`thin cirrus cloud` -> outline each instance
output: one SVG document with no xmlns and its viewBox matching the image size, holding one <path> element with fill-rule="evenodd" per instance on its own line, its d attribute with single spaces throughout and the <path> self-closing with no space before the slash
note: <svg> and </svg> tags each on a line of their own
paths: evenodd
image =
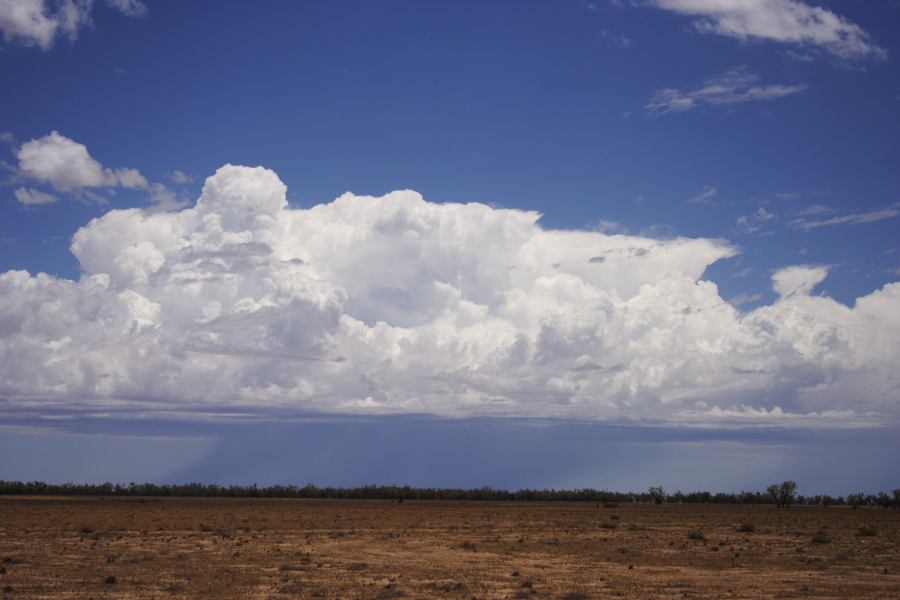
<svg viewBox="0 0 900 600">
<path fill-rule="evenodd" d="M 690 199 L 688 203 L 701 204 L 708 204 L 712 202 L 713 198 L 717 195 L 718 191 L 716 187 L 706 185 L 702 191 Z"/>
<path fill-rule="evenodd" d="M 809 230 L 824 227 L 843 225 L 853 225 L 873 223 L 888 219 L 896 218 L 900 213 L 900 203 L 868 211 L 857 212 L 824 218 L 810 218 L 819 215 L 826 214 L 832 210 L 821 205 L 814 205 L 801 212 L 798 217 L 792 220 L 791 224 L 796 228 L 803 230 Z"/>
<path fill-rule="evenodd" d="M 852 308 L 811 292 L 827 273 L 825 267 L 792 266 L 773 273 L 777 301 L 743 312 L 722 298 L 716 285 L 701 278 L 711 264 L 738 253 L 726 240 L 669 238 L 541 228 L 538 213 L 476 204 L 436 204 L 407 189 L 376 197 L 349 194 L 310 208 L 289 208 L 284 185 L 272 170 L 227 165 L 207 179 L 196 205 L 169 213 L 142 209 L 112 210 L 77 230 L 70 245 L 83 273 L 79 282 L 14 270 L 0 276 L 0 394 L 7 407 L 47 412 L 84 410 L 116 416 L 139 412 L 187 417 L 224 411 L 254 419 L 294 413 L 385 414 L 559 418 L 586 421 L 715 425 L 730 424 L 835 426 L 887 424 L 900 417 L 895 394 L 900 382 L 900 283 L 891 283 L 857 300 Z"/>
<path fill-rule="evenodd" d="M 698 31 L 746 40 L 756 40 L 790 44 L 823 51 L 844 60 L 885 59 L 888 53 L 871 40 L 871 36 L 858 25 L 820 6 L 813 6 L 798 0 L 650 0 L 650 4 L 659 8 L 695 18 L 693 25 Z"/>
<path fill-rule="evenodd" d="M 707 80 L 697 87 L 681 89 L 673 88 L 659 89 L 645 106 L 646 113 L 653 118 L 673 113 L 680 113 L 704 106 L 718 108 L 728 108 L 747 103 L 770 101 L 802 92 L 808 88 L 807 84 L 760 84 L 758 76 L 745 67 L 736 67 L 719 76 Z"/>
<path fill-rule="evenodd" d="M 58 37 L 64 37 L 72 41 L 76 40 L 81 29 L 91 24 L 92 0 L 0 0 L 0 30 L 6 43 L 16 42 L 28 46 L 36 46 L 45 51 L 51 49 Z M 138 0 L 105 0 L 108 5 L 130 18 L 143 16 L 147 11 L 146 5 Z"/>
<path fill-rule="evenodd" d="M 25 142 L 15 152 L 18 162 L 18 175 L 26 179 L 52 187 L 55 191 L 92 199 L 103 204 L 107 200 L 92 190 L 121 188 L 143 190 L 159 208 L 168 209 L 179 208 L 184 204 L 164 184 L 151 182 L 136 168 L 113 168 L 105 167 L 91 156 L 86 146 L 62 135 L 54 130 L 48 135 Z M 42 191 L 23 187 L 15 190 L 15 196 L 22 205 L 48 204 L 57 201 L 57 196 Z"/>
</svg>

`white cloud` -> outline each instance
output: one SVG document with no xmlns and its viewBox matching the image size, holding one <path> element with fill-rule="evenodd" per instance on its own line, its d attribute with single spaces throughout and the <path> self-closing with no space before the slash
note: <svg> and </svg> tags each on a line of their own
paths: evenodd
<svg viewBox="0 0 900 600">
<path fill-rule="evenodd" d="M 434 204 L 407 190 L 376 198 L 349 194 L 309 209 L 288 208 L 285 188 L 273 171 L 227 166 L 208 179 L 195 206 L 178 211 L 113 210 L 78 230 L 71 244 L 84 276 L 77 282 L 16 270 L 0 275 L 0 394 L 8 406 L 29 406 L 31 410 L 139 409 L 146 415 L 217 409 L 254 416 L 301 411 L 517 416 L 648 422 L 717 422 L 747 412 L 758 423 L 843 414 L 864 420 L 897 418 L 896 388 L 900 385 L 900 282 L 858 300 L 853 308 L 808 293 L 819 277 L 810 267 L 779 271 L 772 280 L 782 299 L 747 312 L 736 311 L 702 275 L 711 264 L 737 252 L 723 240 L 648 237 L 543 229 L 537 213 L 475 204 Z"/>
<path fill-rule="evenodd" d="M 764 40 L 821 49 L 842 59 L 881 59 L 887 56 L 886 51 L 874 43 L 868 33 L 854 23 L 820 6 L 812 6 L 798 0 L 650 0 L 656 7 L 697 18 L 693 24 L 698 30 L 744 40 Z"/>
<path fill-rule="evenodd" d="M 17 42 L 27 46 L 37 46 L 44 50 L 50 50 L 58 36 L 63 36 L 72 41 L 77 39 L 80 28 L 91 24 L 91 13 L 93 6 L 93 0 L 0 0 L 0 30 L 6 43 Z M 107 0 L 107 4 L 128 16 L 143 16 L 146 12 L 146 6 L 138 0 Z"/>
<path fill-rule="evenodd" d="M 716 195 L 718 191 L 716 187 L 709 186 L 704 186 L 703 190 L 689 200 L 689 203 L 704 204 L 709 204 Z"/>
<path fill-rule="evenodd" d="M 152 183 L 136 168 L 107 168 L 91 156 L 86 146 L 53 131 L 49 135 L 26 142 L 17 150 L 18 173 L 37 182 L 49 185 L 59 192 L 75 194 L 80 197 L 102 204 L 106 203 L 106 198 L 91 190 L 101 188 L 107 189 L 120 188 L 143 190 L 151 201 L 164 210 L 181 208 L 187 203 L 178 197 L 162 183 Z M 31 189 L 29 199 L 55 197 Z"/>
<path fill-rule="evenodd" d="M 48 184 L 58 191 L 68 192 L 91 187 L 109 187 L 144 188 L 149 184 L 146 179 L 138 170 L 129 168 L 115 169 L 105 168 L 91 156 L 85 146 L 54 131 L 50 135 L 28 141 L 22 145 L 17 154 L 20 170 L 26 175 L 40 182 Z"/>
<path fill-rule="evenodd" d="M 665 88 L 657 91 L 645 107 L 645 111 L 651 116 L 659 116 L 671 113 L 685 112 L 701 106 L 730 107 L 751 102 L 769 101 L 802 92 L 809 87 L 805 84 L 785 85 L 757 85 L 759 78 L 745 67 L 736 67 L 720 76 L 707 80 L 699 87 L 687 89 Z"/>
<path fill-rule="evenodd" d="M 38 190 L 27 188 L 19 188 L 15 190 L 14 195 L 19 202 L 24 205 L 37 205 L 56 203 L 59 199 L 54 195 Z"/>
<path fill-rule="evenodd" d="M 784 268 L 777 271 L 772 275 L 773 288 L 779 295 L 784 298 L 796 295 L 809 295 L 814 287 L 820 283 L 827 277 L 828 271 L 826 267 L 818 266 L 814 267 L 799 265 Z"/>
<path fill-rule="evenodd" d="M 800 216 L 791 222 L 793 226 L 800 229 L 807 230 L 823 227 L 839 225 L 849 225 L 866 224 L 894 218 L 900 215 L 900 203 L 868 211 L 852 213 L 826 218 L 816 219 L 806 218 L 812 216 L 826 214 L 832 210 L 821 205 L 815 205 L 797 214 Z"/>
</svg>

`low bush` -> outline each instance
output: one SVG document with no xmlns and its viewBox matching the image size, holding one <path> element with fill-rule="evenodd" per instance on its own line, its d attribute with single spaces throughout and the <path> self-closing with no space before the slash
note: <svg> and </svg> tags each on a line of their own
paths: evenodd
<svg viewBox="0 0 900 600">
<path fill-rule="evenodd" d="M 814 534 L 811 539 L 811 543 L 822 544 L 826 544 L 831 542 L 827 535 L 824 531 L 819 531 Z"/>
</svg>

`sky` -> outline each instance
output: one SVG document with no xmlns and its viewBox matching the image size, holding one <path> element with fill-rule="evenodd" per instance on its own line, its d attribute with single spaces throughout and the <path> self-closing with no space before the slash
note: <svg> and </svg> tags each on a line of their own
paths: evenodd
<svg viewBox="0 0 900 600">
<path fill-rule="evenodd" d="M 873 491 L 898 487 L 900 476 L 890 458 L 900 450 L 900 74 L 900 3 L 893 0 L 631 0 L 487 2 L 178 2 L 127 0 L 0 0 L 0 479 L 443 486 L 752 489 L 791 477 L 803 493 Z"/>
</svg>

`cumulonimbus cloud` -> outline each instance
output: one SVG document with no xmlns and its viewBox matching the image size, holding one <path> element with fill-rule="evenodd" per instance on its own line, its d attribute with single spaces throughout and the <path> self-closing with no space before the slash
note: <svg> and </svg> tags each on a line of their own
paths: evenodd
<svg viewBox="0 0 900 600">
<path fill-rule="evenodd" d="M 722 299 L 714 283 L 701 279 L 708 266 L 737 252 L 723 240 L 681 238 L 661 240 L 646 237 L 544 229 L 537 213 L 475 204 L 434 204 L 412 191 L 397 191 L 378 198 L 348 194 L 305 210 L 288 207 L 285 186 L 271 170 L 226 165 L 208 179 L 195 206 L 178 211 L 112 210 L 78 230 L 70 245 L 84 273 L 78 282 L 16 270 L 0 275 L 0 396 L 5 406 L 50 411 L 54 409 L 181 413 L 215 408 L 256 417 L 294 411 L 383 414 L 426 413 L 449 416 L 492 415 L 673 423 L 867 422 L 896 419 L 900 350 L 900 283 L 890 284 L 858 300 L 852 308 L 810 292 L 826 273 L 804 266 L 774 276 L 780 299 L 744 314 Z"/>
</svg>

